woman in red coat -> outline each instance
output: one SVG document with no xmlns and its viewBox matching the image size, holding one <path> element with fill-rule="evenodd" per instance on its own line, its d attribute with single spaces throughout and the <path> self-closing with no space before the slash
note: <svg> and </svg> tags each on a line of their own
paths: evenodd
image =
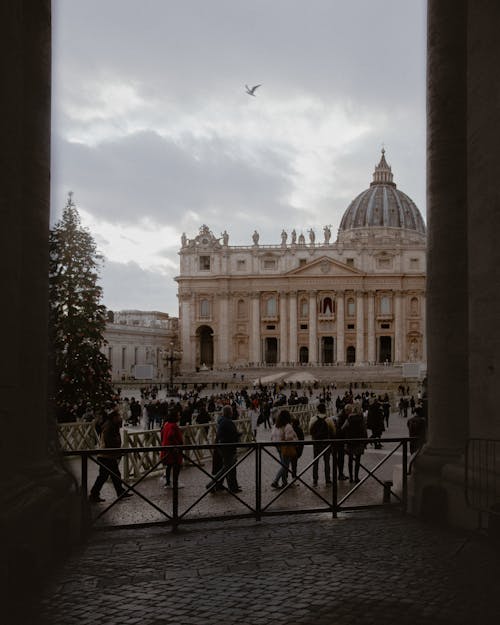
<svg viewBox="0 0 500 625">
<path fill-rule="evenodd" d="M 173 409 L 169 414 L 162 428 L 161 441 L 161 446 L 168 446 L 183 445 L 183 435 L 178 425 L 179 415 L 177 409 Z M 178 479 L 183 461 L 182 450 L 162 450 L 160 455 L 166 468 L 165 473 L 165 488 L 168 488 L 172 485 L 170 479 L 173 466 L 173 477 L 174 483 L 178 483 Z"/>
</svg>

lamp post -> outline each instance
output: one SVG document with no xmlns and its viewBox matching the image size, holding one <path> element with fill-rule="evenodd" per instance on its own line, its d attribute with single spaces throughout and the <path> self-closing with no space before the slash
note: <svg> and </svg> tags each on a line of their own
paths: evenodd
<svg viewBox="0 0 500 625">
<path fill-rule="evenodd" d="M 173 385 L 174 377 L 174 363 L 180 359 L 178 353 L 174 351 L 174 343 L 170 341 L 170 349 L 167 354 L 163 356 L 164 362 L 168 364 L 170 368 L 169 389 L 169 393 L 171 393 L 173 389 L 174 383 Z"/>
</svg>

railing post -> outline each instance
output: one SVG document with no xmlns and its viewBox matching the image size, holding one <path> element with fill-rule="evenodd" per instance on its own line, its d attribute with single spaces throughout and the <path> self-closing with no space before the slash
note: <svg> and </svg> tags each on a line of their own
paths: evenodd
<svg viewBox="0 0 500 625">
<path fill-rule="evenodd" d="M 262 506 L 261 495 L 262 478 L 261 463 L 262 458 L 261 449 L 261 443 L 255 443 L 255 507 L 256 511 L 255 516 L 257 522 L 261 521 L 261 504 Z"/>
<path fill-rule="evenodd" d="M 129 464 L 129 455 L 127 452 L 124 456 L 123 473 L 123 477 L 124 481 L 129 482 L 129 473 L 130 469 Z M 123 448 L 129 448 L 129 435 L 127 430 L 124 430 L 123 443 Z"/>
<path fill-rule="evenodd" d="M 172 506 L 173 510 L 172 511 L 172 531 L 175 532 L 177 531 L 179 522 L 179 491 L 179 472 L 175 470 L 173 472 L 173 483 Z"/>
<path fill-rule="evenodd" d="M 89 522 L 89 512 L 88 489 L 88 458 L 86 454 L 82 454 L 81 457 L 81 519 L 80 536 L 82 541 L 84 540 L 88 532 Z"/>
<path fill-rule="evenodd" d="M 403 439 L 403 451 L 402 472 L 403 470 L 402 479 L 402 492 L 403 510 L 403 514 L 406 514 L 407 510 L 408 498 L 408 487 L 407 483 L 408 467 L 408 451 L 407 447 L 408 443 L 407 439 Z"/>
<path fill-rule="evenodd" d="M 338 443 L 331 443 L 332 465 L 332 518 L 337 518 L 338 487 L 337 474 L 337 447 Z"/>
</svg>

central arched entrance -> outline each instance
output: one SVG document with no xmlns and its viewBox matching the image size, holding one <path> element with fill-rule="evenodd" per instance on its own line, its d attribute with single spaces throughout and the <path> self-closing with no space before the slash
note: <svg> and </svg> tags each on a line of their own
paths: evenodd
<svg viewBox="0 0 500 625">
<path fill-rule="evenodd" d="M 299 352 L 299 362 L 302 364 L 307 364 L 309 360 L 309 351 L 307 346 L 301 346 Z"/>
<path fill-rule="evenodd" d="M 350 344 L 347 348 L 346 353 L 346 360 L 347 364 L 354 364 L 356 359 L 356 351 L 354 346 Z"/>
<path fill-rule="evenodd" d="M 211 327 L 205 325 L 199 327 L 197 331 L 199 351 L 199 360 L 198 362 L 199 366 L 203 366 L 212 367 L 214 363 L 214 352 L 213 331 Z"/>
<path fill-rule="evenodd" d="M 278 339 L 275 337 L 267 337 L 265 340 L 265 344 L 264 355 L 266 364 L 277 364 L 278 360 Z"/>
<path fill-rule="evenodd" d="M 325 336 L 321 338 L 321 362 L 324 364 L 333 364 L 334 360 L 334 340 L 332 336 Z"/>
<path fill-rule="evenodd" d="M 392 337 L 388 336 L 379 336 L 379 363 L 392 362 Z"/>
</svg>

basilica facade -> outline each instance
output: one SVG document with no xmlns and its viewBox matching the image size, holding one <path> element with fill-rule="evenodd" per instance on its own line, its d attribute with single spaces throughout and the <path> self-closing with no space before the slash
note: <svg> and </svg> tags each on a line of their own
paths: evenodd
<svg viewBox="0 0 500 625">
<path fill-rule="evenodd" d="M 205 224 L 194 238 L 189 239 L 183 234 L 180 252 L 180 274 L 177 278 L 179 301 L 179 326 L 183 371 L 193 370 L 197 367 L 335 365 L 365 366 L 378 363 L 426 362 L 425 317 L 426 259 L 426 229 L 420 211 L 411 199 L 397 188 L 383 149 L 380 161 L 376 166 L 370 186 L 352 201 L 342 217 L 336 240 L 332 240 L 331 227 L 325 226 L 319 236 L 311 228 L 306 234 L 282 230 L 280 243 L 261 246 L 257 230 L 248 246 L 230 246 L 227 231 L 218 239 Z"/>
</svg>

